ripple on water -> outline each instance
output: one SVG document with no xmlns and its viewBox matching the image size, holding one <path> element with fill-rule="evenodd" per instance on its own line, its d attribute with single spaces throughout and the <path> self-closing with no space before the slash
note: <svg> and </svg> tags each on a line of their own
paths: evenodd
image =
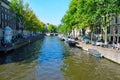
<svg viewBox="0 0 120 80">
<path fill-rule="evenodd" d="M 12 54 L 7 54 L 9 55 L 2 57 L 1 55 L 0 58 L 0 80 L 89 80 L 120 80 L 120 66 L 105 59 L 102 59 L 96 58 L 90 55 L 85 51 L 80 50 L 75 48 L 70 48 L 67 46 L 56 37 L 45 37 L 43 41 L 38 41 L 25 47 L 18 50 L 16 50 L 16 52 Z M 72 53 L 75 55 L 68 55 Z M 69 50 L 71 51 L 68 51 Z"/>
</svg>

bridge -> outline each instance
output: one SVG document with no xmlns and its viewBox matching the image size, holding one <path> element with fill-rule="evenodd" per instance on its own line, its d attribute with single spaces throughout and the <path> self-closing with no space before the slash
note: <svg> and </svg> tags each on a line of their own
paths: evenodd
<svg viewBox="0 0 120 80">
<path fill-rule="evenodd" d="M 46 36 L 58 36 L 58 33 L 45 33 Z"/>
</svg>

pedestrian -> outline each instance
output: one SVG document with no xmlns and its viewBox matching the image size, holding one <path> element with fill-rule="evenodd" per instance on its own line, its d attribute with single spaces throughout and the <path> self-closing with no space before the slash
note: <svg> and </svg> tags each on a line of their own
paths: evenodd
<svg viewBox="0 0 120 80">
<path fill-rule="evenodd" d="M 120 47 L 120 43 L 117 43 L 117 48 L 119 51 Z"/>
<path fill-rule="evenodd" d="M 115 42 L 113 42 L 112 47 L 113 50 L 115 47 Z"/>
</svg>

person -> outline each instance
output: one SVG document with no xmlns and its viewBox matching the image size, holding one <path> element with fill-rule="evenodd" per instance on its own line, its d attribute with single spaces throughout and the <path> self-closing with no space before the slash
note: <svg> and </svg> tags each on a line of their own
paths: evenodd
<svg viewBox="0 0 120 80">
<path fill-rule="evenodd" d="M 113 42 L 112 47 L 114 50 L 115 46 L 115 42 Z"/>
<path fill-rule="evenodd" d="M 119 51 L 120 47 L 120 43 L 117 43 L 117 48 Z"/>
</svg>

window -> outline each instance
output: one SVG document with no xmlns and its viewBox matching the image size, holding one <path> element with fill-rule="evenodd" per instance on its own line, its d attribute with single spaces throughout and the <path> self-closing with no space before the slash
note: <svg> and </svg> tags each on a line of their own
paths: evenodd
<svg viewBox="0 0 120 80">
<path fill-rule="evenodd" d="M 7 9 L 4 9 L 5 13 L 7 12 Z"/>
<path fill-rule="evenodd" d="M 5 20 L 7 20 L 7 15 L 5 13 Z"/>
<path fill-rule="evenodd" d="M 7 22 L 5 22 L 5 26 L 7 26 Z"/>
<path fill-rule="evenodd" d="M 4 19 L 4 14 L 2 12 L 2 19 Z"/>
<path fill-rule="evenodd" d="M 4 22 L 2 20 L 2 28 L 4 28 Z"/>
<path fill-rule="evenodd" d="M 107 29 L 107 33 L 110 34 L 110 25 Z"/>
<path fill-rule="evenodd" d="M 3 13 L 4 9 L 2 6 L 2 11 Z"/>
<path fill-rule="evenodd" d="M 11 17 L 8 16 L 8 22 L 10 19 L 9 18 Z"/>
</svg>

